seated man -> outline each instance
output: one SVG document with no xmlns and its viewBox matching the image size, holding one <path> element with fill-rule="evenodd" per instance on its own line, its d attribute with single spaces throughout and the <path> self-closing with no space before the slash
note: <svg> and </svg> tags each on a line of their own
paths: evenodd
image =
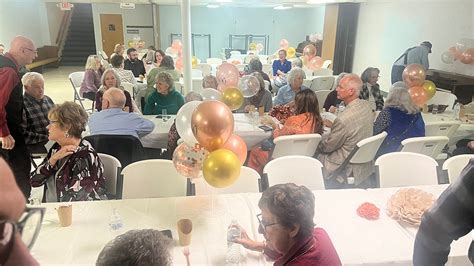
<svg viewBox="0 0 474 266">
<path fill-rule="evenodd" d="M 29 223 L 30 225 L 34 224 L 37 228 L 31 228 L 23 231 L 23 234 L 29 234 L 23 238 L 28 240 L 26 244 L 23 240 L 17 228 L 15 231 L 15 223 L 17 223 L 24 212 L 41 211 L 45 209 L 29 209 L 25 211 L 25 199 L 22 193 L 18 187 L 12 172 L 4 160 L 0 158 L 0 265 L 40 265 L 32 256 L 27 247 L 27 245 L 34 244 L 35 239 L 30 233 L 40 230 L 41 222 L 37 223 Z"/>
<path fill-rule="evenodd" d="M 301 90 L 308 89 L 307 87 L 303 85 L 303 81 L 305 78 L 305 72 L 300 67 L 294 67 L 288 74 L 288 84 L 280 88 L 276 97 L 274 101 L 274 105 L 284 105 L 294 101 L 295 96 L 297 92 Z"/>
<path fill-rule="evenodd" d="M 110 61 L 114 71 L 117 73 L 120 79 L 120 82 L 126 82 L 134 84 L 138 83 L 137 82 L 132 71 L 124 69 L 124 58 L 122 55 L 118 55 L 111 58 Z"/>
<path fill-rule="evenodd" d="M 362 81 L 356 74 L 348 74 L 342 78 L 337 88 L 337 97 L 345 103 L 346 107 L 332 123 L 326 120 L 324 122 L 326 126 L 331 128 L 331 132 L 328 137 L 319 144 L 318 149 L 319 154 L 318 158 L 323 164 L 326 171 L 325 176 L 330 178 L 325 180 L 326 188 L 341 188 L 345 186 L 343 176 L 355 178 L 355 185 L 362 187 L 366 185 L 365 179 L 372 173 L 373 163 L 353 165 L 349 163 L 342 173 L 342 176 L 332 177 L 330 176 L 344 161 L 355 147 L 357 142 L 373 135 L 373 115 L 372 110 L 368 101 L 359 99 L 359 94 L 362 87 Z"/>
<path fill-rule="evenodd" d="M 108 135 L 131 135 L 138 138 L 153 131 L 154 127 L 154 123 L 136 113 L 132 113 L 123 111 L 124 105 L 125 107 L 126 98 L 122 90 L 115 88 L 110 88 L 104 92 L 102 103 L 102 112 L 94 112 L 89 119 L 89 127 L 91 135 L 107 134 Z"/>
<path fill-rule="evenodd" d="M 139 58 L 138 60 L 138 53 L 136 49 L 134 48 L 130 48 L 127 50 L 127 54 L 128 58 L 125 60 L 124 65 L 124 69 L 132 71 L 135 77 L 144 77 L 146 72 L 145 67 L 143 63 Z"/>
<path fill-rule="evenodd" d="M 130 266 L 139 265 L 172 265 L 172 259 L 170 251 L 172 247 L 172 240 L 167 237 L 158 230 L 150 229 L 144 229 L 140 230 L 131 230 L 117 237 L 109 242 L 100 253 L 95 265 L 104 266 L 126 265 Z"/>
<path fill-rule="evenodd" d="M 46 127 L 49 125 L 48 112 L 54 105 L 53 101 L 48 96 L 44 95 L 44 81 L 43 76 L 39 73 L 33 72 L 29 72 L 22 76 L 22 83 L 24 87 L 24 98 L 23 96 L 24 109 L 23 116 L 25 141 L 30 152 L 31 153 L 47 153 L 46 149 L 44 146 L 48 141 L 48 131 Z"/>
</svg>

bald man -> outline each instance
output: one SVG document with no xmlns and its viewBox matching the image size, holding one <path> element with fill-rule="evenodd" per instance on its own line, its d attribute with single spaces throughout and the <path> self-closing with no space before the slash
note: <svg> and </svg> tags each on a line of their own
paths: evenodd
<svg viewBox="0 0 474 266">
<path fill-rule="evenodd" d="M 33 41 L 23 36 L 17 36 L 11 42 L 9 51 L 5 55 L 0 57 L 0 139 L 2 147 L 0 154 L 8 162 L 14 173 L 18 185 L 26 198 L 30 196 L 31 187 L 29 183 L 30 159 L 26 146 L 22 127 L 23 97 L 23 86 L 21 82 L 22 75 L 19 70 L 26 65 L 32 63 L 37 56 L 36 48 Z"/>
<path fill-rule="evenodd" d="M 154 123 L 147 119 L 136 113 L 131 113 L 123 111 L 126 102 L 126 98 L 122 90 L 117 88 L 110 88 L 104 92 L 102 102 L 102 108 L 101 112 L 96 112 L 91 115 L 89 119 L 89 127 L 91 135 L 97 135 L 101 134 L 110 135 L 130 135 L 138 138 L 151 132 L 154 128 Z"/>
</svg>

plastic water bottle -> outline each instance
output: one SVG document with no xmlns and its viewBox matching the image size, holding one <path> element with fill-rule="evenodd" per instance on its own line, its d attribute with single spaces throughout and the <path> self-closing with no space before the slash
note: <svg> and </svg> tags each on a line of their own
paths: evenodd
<svg viewBox="0 0 474 266">
<path fill-rule="evenodd" d="M 115 209 L 114 207 L 113 212 L 110 218 L 109 227 L 111 233 L 113 237 L 120 235 L 123 231 L 123 223 L 122 218 L 117 211 L 116 207 Z"/>
<path fill-rule="evenodd" d="M 240 228 L 236 225 L 238 225 L 236 219 L 232 220 L 231 224 L 227 231 L 227 242 L 228 248 L 226 256 L 226 262 L 230 264 L 237 264 L 240 262 L 241 258 L 241 250 L 240 244 L 234 242 L 233 240 L 240 237 L 241 233 Z"/>
<path fill-rule="evenodd" d="M 460 106 L 459 102 L 456 102 L 456 103 L 453 108 L 453 113 L 454 119 L 459 120 L 459 115 L 461 107 Z"/>
</svg>

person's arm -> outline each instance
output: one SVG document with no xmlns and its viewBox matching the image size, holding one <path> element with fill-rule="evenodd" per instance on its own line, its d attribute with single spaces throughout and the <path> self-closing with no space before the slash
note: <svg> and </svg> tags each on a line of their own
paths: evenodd
<svg viewBox="0 0 474 266">
<path fill-rule="evenodd" d="M 11 93 L 13 89 L 19 82 L 19 77 L 12 68 L 8 67 L 3 67 L 5 68 L 0 68 L 0 81 L 1 79 L 0 86 L 0 137 L 8 137 L 10 134 L 7 124 L 6 117 L 6 110 L 5 108 L 8 102 Z"/>
<path fill-rule="evenodd" d="M 337 107 L 336 106 L 337 94 L 336 90 L 334 90 L 330 92 L 325 100 L 323 107 L 328 113 L 329 111 L 331 106 Z"/>
<path fill-rule="evenodd" d="M 90 89 L 94 89 L 92 90 L 97 91 L 95 74 L 93 70 L 86 70 L 85 72 L 83 81 L 85 88 Z"/>
<path fill-rule="evenodd" d="M 347 138 L 347 130 L 345 126 L 339 118 L 336 118 L 333 122 L 331 129 L 331 133 L 329 135 L 326 139 L 322 141 L 318 147 L 318 151 L 322 152 L 323 153 L 330 153 L 340 148 L 345 142 Z"/>
<path fill-rule="evenodd" d="M 126 98 L 126 101 L 124 110 L 126 110 L 131 113 L 134 112 L 133 104 L 132 103 L 133 101 L 131 96 L 129 92 L 124 90 L 125 91 L 123 91 Z"/>
<path fill-rule="evenodd" d="M 273 106 L 272 97 L 271 93 L 268 93 L 268 92 L 263 96 L 264 100 L 264 105 L 263 103 L 264 108 L 264 112 L 269 112 L 272 108 Z"/>
<path fill-rule="evenodd" d="M 301 121 L 294 116 L 290 116 L 286 121 L 281 129 L 277 128 L 279 127 L 274 127 L 273 136 L 273 138 L 276 138 L 280 136 L 291 135 L 299 133 L 301 131 L 302 125 Z"/>
<path fill-rule="evenodd" d="M 275 106 L 284 104 L 284 100 L 283 97 L 284 91 L 281 90 L 281 87 L 280 90 L 276 97 L 275 97 L 273 105 Z"/>
<path fill-rule="evenodd" d="M 130 70 L 128 70 L 129 76 L 129 78 L 130 80 L 133 85 L 137 84 L 137 81 L 132 71 Z"/>
<path fill-rule="evenodd" d="M 391 119 L 390 112 L 387 110 L 382 110 L 379 114 L 374 123 L 373 130 L 373 135 L 376 135 L 380 133 L 386 129 L 391 123 Z"/>
<path fill-rule="evenodd" d="M 53 159 L 52 160 L 53 154 L 54 155 L 60 151 L 59 146 L 57 143 L 48 151 L 48 154 L 44 159 L 42 163 L 30 174 L 30 183 L 32 187 L 39 187 L 45 184 L 48 178 L 54 175 L 58 169 L 59 168 L 56 164 L 57 160 Z"/>
<path fill-rule="evenodd" d="M 102 109 L 102 99 L 103 93 L 99 91 L 98 91 L 96 95 L 95 102 L 95 106 L 97 111 L 101 111 Z"/>
<path fill-rule="evenodd" d="M 153 122 L 145 118 L 141 117 L 137 115 L 138 123 L 136 123 L 136 125 L 135 129 L 140 137 L 148 134 L 152 132 L 155 126 Z"/>
<path fill-rule="evenodd" d="M 279 62 L 278 60 L 274 60 L 272 65 L 273 75 L 273 76 L 277 76 L 278 72 L 278 62 Z"/>
<path fill-rule="evenodd" d="M 473 228 L 472 220 L 474 216 L 474 210 L 471 205 L 474 201 L 474 160 L 471 159 L 468 165 L 462 172 L 460 177 L 444 191 L 435 203 L 423 216 L 415 241 L 413 257 L 413 265 L 418 266 L 430 265 L 431 266 L 444 265 L 447 261 L 450 250 L 450 243 L 469 233 Z"/>
<path fill-rule="evenodd" d="M 147 80 L 147 87 L 149 88 L 153 88 L 154 84 L 155 86 L 155 81 L 157 70 L 155 67 L 154 69 L 153 69 L 148 73 Z"/>
<path fill-rule="evenodd" d="M 143 114 L 146 115 L 153 115 L 154 113 L 155 102 L 152 95 L 150 95 L 146 100 L 144 109 Z"/>
<path fill-rule="evenodd" d="M 146 72 L 145 66 L 143 61 L 141 59 L 140 61 L 140 65 L 139 63 L 140 69 L 139 74 L 145 76 Z"/>
</svg>

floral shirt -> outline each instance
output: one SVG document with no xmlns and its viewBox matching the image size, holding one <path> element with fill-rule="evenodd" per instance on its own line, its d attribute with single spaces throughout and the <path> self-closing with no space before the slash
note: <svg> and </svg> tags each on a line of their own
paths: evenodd
<svg viewBox="0 0 474 266">
<path fill-rule="evenodd" d="M 48 162 L 53 154 L 60 150 L 61 146 L 56 142 L 50 150 L 47 156 L 44 160 L 30 176 L 30 182 L 33 187 L 37 187 L 41 186 L 47 182 L 49 178 L 55 178 L 56 182 L 56 193 L 59 202 L 80 201 L 99 200 L 103 200 L 107 199 L 106 194 L 104 171 L 104 167 L 97 154 L 89 142 L 85 140 L 81 140 L 77 150 L 71 155 L 60 160 L 53 166 Z"/>
</svg>

